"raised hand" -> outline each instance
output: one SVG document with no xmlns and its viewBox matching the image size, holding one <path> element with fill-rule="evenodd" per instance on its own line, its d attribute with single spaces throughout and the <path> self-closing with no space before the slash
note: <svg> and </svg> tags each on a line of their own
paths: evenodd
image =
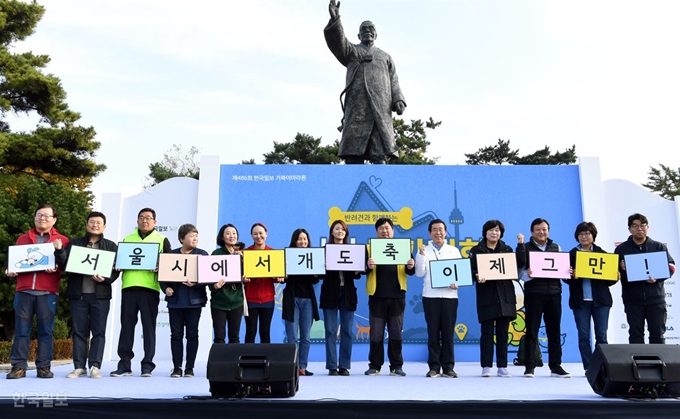
<svg viewBox="0 0 680 419">
<path fill-rule="evenodd" d="M 337 20 L 340 16 L 339 11 L 340 5 L 340 1 L 330 0 L 329 7 L 329 12 L 332 20 Z"/>
</svg>

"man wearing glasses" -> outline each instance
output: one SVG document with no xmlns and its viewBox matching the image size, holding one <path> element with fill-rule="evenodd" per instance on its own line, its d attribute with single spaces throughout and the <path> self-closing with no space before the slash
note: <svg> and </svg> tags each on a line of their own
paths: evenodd
<svg viewBox="0 0 680 419">
<path fill-rule="evenodd" d="M 36 360 L 37 378 L 52 378 L 51 363 L 53 352 L 53 328 L 62 269 L 55 265 L 55 269 L 36 272 L 18 273 L 9 271 L 5 272 L 8 277 L 16 277 L 16 290 L 14 302 L 15 320 L 15 334 L 10 356 L 11 370 L 7 375 L 7 379 L 25 378 L 29 353 L 30 335 L 33 318 L 36 317 L 38 336 L 38 348 Z M 34 227 L 17 239 L 16 245 L 53 243 L 56 249 L 69 244 L 69 239 L 58 232 L 54 227 L 57 220 L 57 210 L 53 205 L 43 204 L 36 209 L 34 220 Z"/>
<path fill-rule="evenodd" d="M 668 257 L 669 267 L 669 278 L 675 271 L 674 261 L 670 255 L 665 244 L 653 240 L 647 236 L 649 229 L 648 219 L 644 215 L 637 213 L 628 217 L 628 227 L 631 234 L 628 240 L 618 245 L 614 252 L 620 256 L 619 269 L 622 287 L 622 297 L 629 327 L 629 343 L 644 343 L 644 328 L 646 320 L 649 333 L 649 344 L 665 344 L 665 336 L 667 312 L 665 297 L 664 279 L 656 279 L 651 276 L 645 281 L 637 281 L 629 282 L 623 255 L 665 251 Z"/>
<path fill-rule="evenodd" d="M 87 364 L 89 364 L 91 378 L 102 378 L 100 371 L 104 352 L 106 326 L 112 292 L 111 284 L 119 277 L 119 271 L 113 269 L 109 272 L 103 272 L 92 275 L 87 275 L 69 272 L 66 294 L 69 301 L 72 318 L 73 359 L 74 370 L 65 377 L 70 378 L 87 377 Z M 73 239 L 67 246 L 59 248 L 54 252 L 57 264 L 61 266 L 66 266 L 73 247 L 89 248 L 112 252 L 117 252 L 117 244 L 105 238 L 103 234 L 106 227 L 106 216 L 100 212 L 92 212 L 87 216 L 86 233 L 83 237 Z M 88 338 L 90 342 L 88 357 Z"/>
<path fill-rule="evenodd" d="M 121 327 L 118 345 L 118 354 L 120 358 L 117 369 L 109 374 L 113 377 L 132 376 L 131 362 L 134 355 L 133 350 L 135 328 L 139 314 L 142 323 L 144 355 L 141 364 L 141 377 L 151 377 L 154 367 L 153 358 L 155 354 L 156 334 L 156 323 L 158 311 L 160 287 L 157 278 L 157 271 L 127 270 L 122 273 L 121 322 Z M 156 212 L 150 208 L 145 208 L 139 211 L 137 220 L 138 228 L 132 233 L 124 238 L 124 242 L 143 243 L 158 243 L 160 253 L 168 253 L 171 249 L 171 245 L 168 239 L 155 230 L 156 222 Z"/>
</svg>

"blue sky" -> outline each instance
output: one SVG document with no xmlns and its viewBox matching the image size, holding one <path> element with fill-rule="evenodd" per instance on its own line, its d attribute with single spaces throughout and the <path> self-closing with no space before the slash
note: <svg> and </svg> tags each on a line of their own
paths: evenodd
<svg viewBox="0 0 680 419">
<path fill-rule="evenodd" d="M 439 164 L 464 164 L 464 154 L 506 138 L 525 155 L 547 145 L 560 152 L 574 144 L 578 155 L 600 157 L 603 178 L 622 178 L 638 183 L 646 181 L 649 165 L 680 166 L 680 157 L 668 148 L 678 140 L 680 105 L 680 59 L 678 54 L 680 2 L 672 0 L 595 0 L 545 1 L 344 0 L 339 11 L 349 39 L 354 39 L 362 20 L 373 20 L 378 30 L 376 45 L 393 56 L 408 107 L 403 118 L 442 120 L 442 126 L 429 134 L 431 157 L 439 157 Z M 339 137 L 340 106 L 337 98 L 344 86 L 345 70 L 328 51 L 322 33 L 328 19 L 327 0 L 180 1 L 122 0 L 115 1 L 41 0 L 47 10 L 34 35 L 17 46 L 17 51 L 29 50 L 52 57 L 47 71 L 61 78 L 71 109 L 82 113 L 82 124 L 94 126 L 102 146 L 95 159 L 109 168 L 92 183 L 94 192 L 138 192 L 146 181 L 149 163 L 160 161 L 173 144 L 199 148 L 202 154 L 219 155 L 222 163 L 235 163 L 252 158 L 261 164 L 263 154 L 273 149 L 273 142 L 291 142 L 298 131 L 310 134 L 329 144 Z M 30 120 L 23 120 L 15 125 L 30 127 Z"/>
</svg>

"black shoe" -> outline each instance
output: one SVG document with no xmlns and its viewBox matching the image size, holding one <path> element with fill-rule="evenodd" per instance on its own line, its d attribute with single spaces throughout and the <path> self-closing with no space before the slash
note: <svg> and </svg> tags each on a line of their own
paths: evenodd
<svg viewBox="0 0 680 419">
<path fill-rule="evenodd" d="M 551 376 L 554 377 L 565 378 L 569 378 L 572 376 L 567 372 L 559 365 L 551 369 Z"/>
<path fill-rule="evenodd" d="M 349 370 L 348 370 L 344 368 L 340 368 L 338 371 L 339 375 L 342 376 L 348 376 L 350 375 Z"/>
<path fill-rule="evenodd" d="M 54 375 L 51 371 L 49 365 L 48 367 L 38 368 L 37 369 L 37 377 L 40 378 L 44 378 L 48 379 L 53 378 Z"/>
<path fill-rule="evenodd" d="M 328 375 L 331 376 L 336 376 L 340 375 L 338 370 L 336 369 L 330 369 Z"/>
<path fill-rule="evenodd" d="M 443 377 L 452 378 L 458 378 L 458 376 L 456 372 L 452 369 L 448 369 L 444 371 L 442 375 Z"/>
<path fill-rule="evenodd" d="M 11 371 L 6 375 L 7 380 L 8 379 L 16 379 L 25 378 L 26 374 L 26 370 L 24 368 L 16 367 L 12 367 Z"/>
<path fill-rule="evenodd" d="M 524 377 L 530 378 L 534 378 L 534 368 L 532 367 L 527 367 L 525 368 Z"/>
<path fill-rule="evenodd" d="M 152 371 L 150 370 L 142 370 L 141 378 L 142 377 L 146 377 L 144 378 L 152 377 Z"/>
<path fill-rule="evenodd" d="M 120 368 L 116 370 L 111 372 L 110 375 L 111 377 L 115 377 L 132 376 L 132 371 L 128 370 L 120 369 Z"/>
<path fill-rule="evenodd" d="M 310 376 L 314 375 L 313 372 L 309 371 L 305 369 L 300 369 L 299 371 L 299 375 L 302 376 Z"/>
<path fill-rule="evenodd" d="M 185 368 L 184 375 L 184 377 L 192 378 L 194 377 L 194 373 L 193 368 Z"/>
<path fill-rule="evenodd" d="M 174 367 L 171 373 L 171 377 L 173 378 L 177 378 L 182 377 L 182 369 L 178 367 Z"/>
</svg>

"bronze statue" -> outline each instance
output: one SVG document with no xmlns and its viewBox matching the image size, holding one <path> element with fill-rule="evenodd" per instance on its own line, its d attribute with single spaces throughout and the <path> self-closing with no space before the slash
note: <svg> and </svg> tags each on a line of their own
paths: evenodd
<svg viewBox="0 0 680 419">
<path fill-rule="evenodd" d="M 389 159 L 398 157 L 392 121 L 392 111 L 401 116 L 406 106 L 399 84 L 394 63 L 387 53 L 374 46 L 374 42 L 377 37 L 375 25 L 369 21 L 361 23 L 358 37 L 361 43 L 353 44 L 345 37 L 339 14 L 340 1 L 331 0 L 329 4 L 330 21 L 324 30 L 325 39 L 329 48 L 341 64 L 347 68 L 346 85 L 340 96 L 341 105 L 344 113 L 340 130 L 342 134 L 338 156 L 348 164 L 361 164 L 368 160 L 373 163 L 384 163 Z"/>
</svg>

